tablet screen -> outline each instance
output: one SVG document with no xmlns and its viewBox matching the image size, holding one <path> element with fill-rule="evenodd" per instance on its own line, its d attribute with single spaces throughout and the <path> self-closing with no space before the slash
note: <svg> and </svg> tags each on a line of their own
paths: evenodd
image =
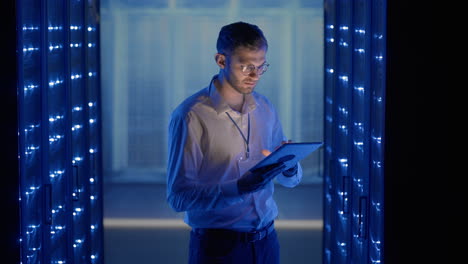
<svg viewBox="0 0 468 264">
<path fill-rule="evenodd" d="M 323 143 L 319 142 L 303 142 L 301 143 L 287 143 L 282 145 L 276 150 L 262 160 L 254 166 L 251 170 L 276 163 L 280 162 L 284 162 L 287 168 L 292 168 L 295 164 L 309 155 L 313 152 L 321 147 Z"/>
</svg>

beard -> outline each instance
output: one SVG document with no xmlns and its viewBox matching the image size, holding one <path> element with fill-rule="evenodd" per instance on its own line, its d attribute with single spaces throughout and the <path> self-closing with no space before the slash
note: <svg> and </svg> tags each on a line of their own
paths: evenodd
<svg viewBox="0 0 468 264">
<path fill-rule="evenodd" d="M 251 94 L 254 90 L 256 86 L 257 82 L 248 77 L 245 77 L 241 79 L 240 78 L 236 78 L 236 76 L 228 75 L 226 79 L 226 80 L 234 90 L 241 94 Z"/>
</svg>

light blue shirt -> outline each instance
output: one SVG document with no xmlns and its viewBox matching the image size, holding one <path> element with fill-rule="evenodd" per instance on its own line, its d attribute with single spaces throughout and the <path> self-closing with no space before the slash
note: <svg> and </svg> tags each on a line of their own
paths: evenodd
<svg viewBox="0 0 468 264">
<path fill-rule="evenodd" d="M 169 154 L 167 172 L 167 200 L 170 206 L 177 212 L 186 211 L 185 222 L 193 228 L 221 228 L 245 231 L 260 229 L 276 218 L 278 211 L 277 206 L 273 198 L 274 186 L 273 182 L 268 183 L 265 188 L 253 193 L 238 195 L 237 182 L 243 172 L 240 163 L 248 161 L 254 163 L 262 158 L 261 150 L 266 149 L 272 151 L 286 140 L 276 110 L 267 98 L 255 92 L 245 96 L 243 108 L 241 113 L 234 110 L 227 104 L 217 90 L 213 83 L 215 76 L 209 86 L 188 98 L 175 109 L 171 116 L 169 127 Z M 279 183 L 287 187 L 293 187 L 300 183 L 302 176 L 302 169 L 300 165 L 297 174 L 291 177 L 286 177 L 280 173 L 275 179 Z M 246 144 L 238 129 L 226 113 L 227 111 L 244 134 L 248 135 L 248 116 L 250 116 L 250 156 L 246 158 Z"/>
</svg>

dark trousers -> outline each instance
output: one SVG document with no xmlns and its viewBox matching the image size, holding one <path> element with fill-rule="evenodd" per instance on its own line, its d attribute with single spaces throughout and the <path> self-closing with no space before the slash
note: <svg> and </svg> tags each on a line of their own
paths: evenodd
<svg viewBox="0 0 468 264">
<path fill-rule="evenodd" d="M 228 233 L 200 233 L 192 230 L 190 234 L 189 264 L 275 264 L 279 264 L 279 253 L 280 247 L 275 229 L 262 239 L 251 242 L 243 240 Z"/>
</svg>

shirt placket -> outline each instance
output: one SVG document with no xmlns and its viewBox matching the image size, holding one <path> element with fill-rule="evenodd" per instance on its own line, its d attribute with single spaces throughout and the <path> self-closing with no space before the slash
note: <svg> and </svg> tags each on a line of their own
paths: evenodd
<svg viewBox="0 0 468 264">
<path fill-rule="evenodd" d="M 257 215 L 257 219 L 255 221 L 254 225 L 258 227 L 261 222 L 263 217 L 264 217 L 265 213 L 262 209 L 260 202 L 262 198 L 263 190 L 259 190 L 261 191 L 255 192 L 253 193 L 252 198 L 255 211 Z M 241 128 L 244 134 L 248 133 L 248 115 L 246 112 L 245 114 L 241 114 Z M 256 154 L 259 151 L 253 148 L 253 142 L 251 142 L 250 145 L 251 158 L 254 153 Z M 251 136 L 256 132 L 252 130 L 252 127 L 250 127 L 251 132 L 250 130 Z M 252 123 L 252 116 L 253 118 L 252 114 L 250 117 Z"/>
<path fill-rule="evenodd" d="M 249 134 L 248 119 L 248 115 L 246 114 L 242 114 L 236 111 L 231 110 L 230 112 L 229 110 L 228 119 L 230 115 L 230 117 L 233 119 L 229 122 L 234 122 L 233 126 L 234 124 L 236 130 L 240 130 L 241 131 L 243 135 L 241 135 L 239 131 L 239 136 L 243 142 L 244 148 L 243 158 L 248 158 L 247 156 L 247 152 L 248 148 L 246 140 Z"/>
<path fill-rule="evenodd" d="M 243 114 L 240 114 L 240 120 L 241 130 L 246 138 L 249 133 L 248 122 L 248 118 L 247 115 Z M 247 143 L 245 143 L 244 149 L 245 151 L 245 155 L 247 152 Z"/>
</svg>

